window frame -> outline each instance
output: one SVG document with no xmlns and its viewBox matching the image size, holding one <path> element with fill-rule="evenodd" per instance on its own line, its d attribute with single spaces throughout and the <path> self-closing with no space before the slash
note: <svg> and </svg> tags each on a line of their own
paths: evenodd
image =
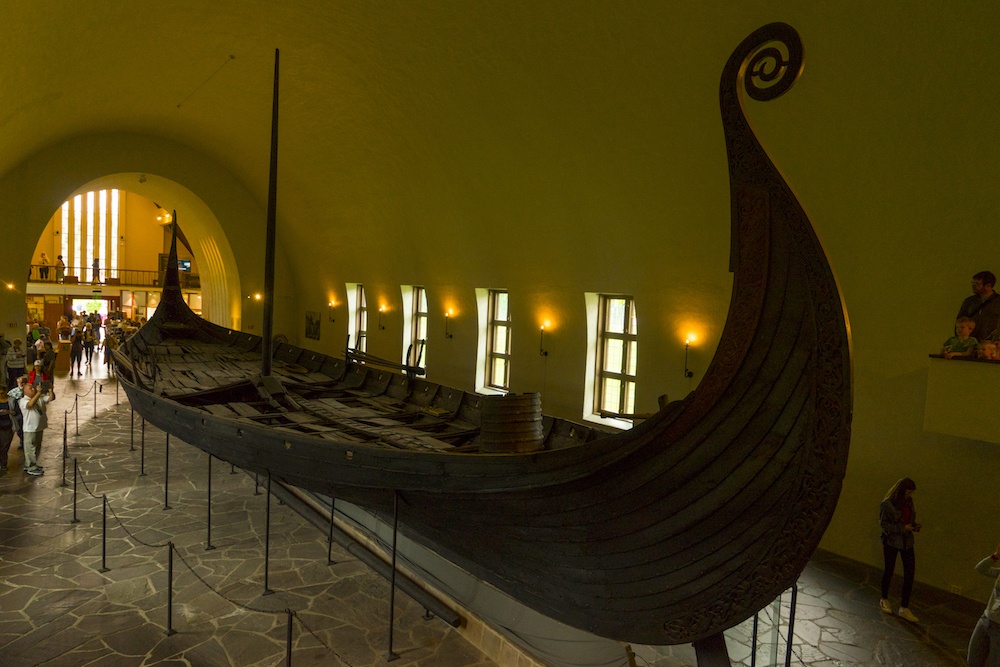
<svg viewBox="0 0 1000 667">
<path fill-rule="evenodd" d="M 487 294 L 486 349 L 484 386 L 495 391 L 506 393 L 510 392 L 511 338 L 511 316 L 509 294 L 507 289 L 488 289 Z M 504 365 L 504 380 L 502 385 L 494 383 L 496 362 L 503 359 Z M 496 351 L 497 330 L 502 327 L 506 329 L 505 344 L 505 352 Z M 499 319 L 497 315 L 499 298 L 502 294 L 506 299 L 506 319 Z"/>
<path fill-rule="evenodd" d="M 365 290 L 363 283 L 355 283 L 352 289 L 348 288 L 349 301 L 349 305 L 353 306 L 352 321 L 353 327 L 353 331 L 355 342 L 354 350 L 363 353 L 367 352 L 368 317 L 368 313 Z"/>
<path fill-rule="evenodd" d="M 625 420 L 630 418 L 625 416 L 634 414 L 636 383 L 638 336 L 637 331 L 637 320 L 634 296 L 619 294 L 599 294 L 593 410 L 595 415 L 608 419 Z M 621 366 L 613 370 L 607 369 L 609 341 L 621 341 Z M 618 384 L 619 394 L 617 411 L 606 409 L 606 385 L 609 381 Z M 611 310 L 613 302 L 622 300 L 624 304 L 621 322 L 611 322 Z M 621 332 L 612 329 L 613 325 L 620 325 Z"/>
<path fill-rule="evenodd" d="M 411 300 L 409 330 L 409 343 L 404 351 L 406 358 L 403 364 L 419 367 L 425 366 L 426 358 L 428 314 L 427 290 L 422 286 L 410 286 L 410 296 Z M 417 358 L 413 362 L 414 354 Z"/>
</svg>

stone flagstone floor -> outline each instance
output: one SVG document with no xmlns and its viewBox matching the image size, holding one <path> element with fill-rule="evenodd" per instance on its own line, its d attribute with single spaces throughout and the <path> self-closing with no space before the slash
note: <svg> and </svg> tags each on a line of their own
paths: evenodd
<svg viewBox="0 0 1000 667">
<path fill-rule="evenodd" d="M 134 452 L 130 407 L 116 404 L 113 382 L 90 370 L 82 380 L 59 378 L 41 459 L 47 474 L 38 478 L 22 474 L 20 451 L 12 452 L 10 473 L 0 478 L 0 666 L 259 666 L 284 664 L 288 608 L 297 613 L 293 626 L 293 665 L 387 665 L 389 583 L 335 546 L 332 566 L 326 565 L 326 535 L 272 498 L 268 584 L 275 594 L 264 596 L 265 494 L 256 495 L 253 478 L 218 461 L 213 464 L 212 550 L 206 550 L 207 455 L 173 438 L 170 444 L 169 489 L 164 498 L 165 435 L 147 425 L 145 460 L 141 459 L 141 419 L 134 418 Z M 912 606 L 922 623 L 915 625 L 877 611 L 878 570 L 828 553 L 818 552 L 800 580 L 791 665 L 818 667 L 877 665 L 912 667 L 964 665 L 964 648 L 983 604 L 917 584 Z M 489 667 L 496 664 L 439 619 L 425 620 L 422 606 L 397 594 L 393 646 L 400 659 L 392 664 L 440 667 Z M 637 666 L 686 667 L 696 664 L 692 647 L 634 647 Z M 733 664 L 750 665 L 752 625 L 748 622 L 726 633 Z M 178 634 L 166 636 L 167 540 L 175 542 L 172 627 Z M 60 486 L 63 411 L 74 408 L 74 395 L 80 395 L 78 412 L 68 416 L 68 486 Z M 110 571 L 102 572 L 101 494 L 108 497 L 106 564 Z M 85 485 L 78 486 L 76 524 L 73 518 L 72 458 L 77 458 Z M 766 665 L 769 648 L 761 646 L 756 665 Z M 769 639 L 765 613 L 759 639 Z M 74 426 L 77 414 L 81 417 L 79 437 Z M 780 614 L 788 615 L 787 595 Z M 785 655 L 782 637 L 777 655 Z"/>
<path fill-rule="evenodd" d="M 254 478 L 217 460 L 213 465 L 212 550 L 207 550 L 207 455 L 175 439 L 171 440 L 167 501 L 172 509 L 164 510 L 165 435 L 147 425 L 144 467 L 141 455 L 141 419 L 135 417 L 135 451 L 130 451 L 131 411 L 127 404 L 109 407 L 75 436 L 74 415 L 69 418 L 68 486 L 60 487 L 63 410 L 73 403 L 58 400 L 50 408 L 50 421 L 41 458 L 47 472 L 40 478 L 22 474 L 20 451 L 11 456 L 10 473 L 0 479 L 0 666 L 67 666 L 213 665 L 270 666 L 284 663 L 288 617 L 285 609 L 294 610 L 293 665 L 384 665 L 388 647 L 389 583 L 335 545 L 332 565 L 328 566 L 326 536 L 272 497 L 268 587 L 275 592 L 264 597 L 265 494 L 255 495 Z M 393 664 L 486 667 L 495 665 L 443 621 L 424 618 L 424 608 L 402 594 L 396 595 L 393 649 L 401 658 Z M 168 541 L 174 542 L 172 636 L 165 635 Z M 77 524 L 73 519 L 72 458 L 77 458 L 82 483 L 77 488 Z M 102 562 L 102 499 L 108 495 L 106 556 Z M 89 413 L 91 396 L 80 399 L 80 413 Z M 113 383 L 99 399 L 105 405 L 112 398 Z M 72 387 L 57 387 L 57 395 L 71 396 Z"/>
</svg>

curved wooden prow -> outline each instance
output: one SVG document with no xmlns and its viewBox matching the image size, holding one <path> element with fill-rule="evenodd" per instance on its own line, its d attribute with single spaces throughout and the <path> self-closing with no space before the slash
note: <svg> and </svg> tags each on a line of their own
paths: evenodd
<svg viewBox="0 0 1000 667">
<path fill-rule="evenodd" d="M 160 320 L 173 321 L 182 321 L 188 318 L 188 307 L 184 301 L 180 286 L 177 245 L 178 239 L 178 232 L 177 211 L 173 210 L 171 227 L 172 233 L 169 253 L 164 276 L 164 283 L 156 313 Z"/>
</svg>

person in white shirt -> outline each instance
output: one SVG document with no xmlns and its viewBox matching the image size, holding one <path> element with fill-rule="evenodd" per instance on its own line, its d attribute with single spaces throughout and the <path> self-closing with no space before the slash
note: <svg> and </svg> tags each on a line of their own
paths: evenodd
<svg viewBox="0 0 1000 667">
<path fill-rule="evenodd" d="M 23 438 L 25 462 L 25 472 L 30 475 L 38 476 L 43 474 L 44 470 L 38 463 L 43 434 L 47 424 L 47 406 L 51 399 L 50 389 L 47 385 L 43 388 L 37 388 L 30 384 L 24 384 L 24 396 L 20 398 L 19 403 L 23 420 Z"/>
</svg>

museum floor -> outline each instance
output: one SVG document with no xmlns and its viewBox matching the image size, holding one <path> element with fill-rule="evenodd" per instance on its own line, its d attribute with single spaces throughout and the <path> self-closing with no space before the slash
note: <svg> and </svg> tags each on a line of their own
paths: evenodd
<svg viewBox="0 0 1000 667">
<path fill-rule="evenodd" d="M 101 367 L 80 378 L 58 378 L 41 458 L 45 475 L 33 478 L 21 472 L 21 451 L 11 451 L 10 472 L 0 478 L 0 666 L 257 666 L 285 664 L 289 609 L 296 611 L 292 624 L 292 665 L 384 666 L 388 648 L 389 583 L 335 545 L 332 565 L 327 565 L 327 535 L 272 498 L 267 585 L 275 594 L 264 596 L 265 494 L 256 494 L 253 478 L 217 461 L 213 467 L 211 550 L 206 550 L 206 456 L 174 438 L 169 446 L 169 485 L 164 491 L 165 435 L 147 425 L 145 459 L 141 455 L 142 427 Z M 844 665 L 963 665 L 964 647 L 983 605 L 938 590 L 917 586 L 911 607 L 922 621 L 915 625 L 877 611 L 877 570 L 821 551 L 800 578 L 791 664 L 821 667 Z M 445 667 L 528 666 L 537 664 L 502 641 L 460 632 L 436 618 L 426 618 L 423 606 L 397 593 L 393 634 L 394 664 Z M 695 664 L 691 647 L 635 647 L 637 666 L 671 667 Z M 726 633 L 733 664 L 750 665 L 750 623 Z M 171 627 L 177 633 L 167 637 L 168 540 L 174 543 Z M 762 614 L 757 665 L 768 664 L 770 631 Z M 67 486 L 61 486 L 63 424 L 67 425 Z M 73 459 L 80 468 L 76 505 L 77 523 L 73 523 Z M 102 495 L 107 495 L 107 540 L 102 553 Z M 783 662 L 784 642 L 776 649 Z"/>
</svg>

